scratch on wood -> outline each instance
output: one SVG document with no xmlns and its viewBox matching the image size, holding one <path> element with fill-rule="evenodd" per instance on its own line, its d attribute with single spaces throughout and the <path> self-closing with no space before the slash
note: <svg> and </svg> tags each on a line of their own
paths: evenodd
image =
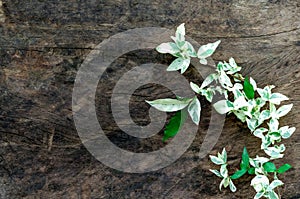
<svg viewBox="0 0 300 199">
<path fill-rule="evenodd" d="M 4 23 L 5 21 L 5 17 L 3 9 L 3 4 L 2 0 L 0 0 L 0 22 Z"/>
<path fill-rule="evenodd" d="M 48 151 L 51 151 L 53 143 L 53 139 L 55 130 L 53 129 L 51 132 L 51 133 L 48 140 Z"/>
</svg>

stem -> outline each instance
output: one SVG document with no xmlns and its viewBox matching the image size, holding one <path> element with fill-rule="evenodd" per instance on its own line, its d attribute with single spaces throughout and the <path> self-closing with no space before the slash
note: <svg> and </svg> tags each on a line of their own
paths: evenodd
<svg viewBox="0 0 300 199">
<path fill-rule="evenodd" d="M 279 188 L 278 187 L 276 188 L 278 193 L 279 199 L 281 199 L 281 196 Z"/>
<path fill-rule="evenodd" d="M 237 79 L 243 82 L 244 80 L 245 79 L 241 76 L 242 77 L 231 75 L 233 74 L 227 74 L 231 77 Z"/>
</svg>

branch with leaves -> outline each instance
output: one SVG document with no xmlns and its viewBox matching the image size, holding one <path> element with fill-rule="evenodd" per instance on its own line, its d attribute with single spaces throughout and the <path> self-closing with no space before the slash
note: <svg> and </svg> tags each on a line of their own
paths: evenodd
<svg viewBox="0 0 300 199">
<path fill-rule="evenodd" d="M 257 199 L 263 197 L 271 199 L 277 199 L 281 196 L 275 192 L 275 188 L 284 184 L 281 180 L 278 179 L 278 174 L 284 173 L 292 167 L 288 164 L 283 164 L 278 169 L 272 161 L 283 157 L 285 149 L 284 144 L 277 144 L 283 140 L 288 138 L 296 131 L 295 127 L 283 126 L 279 126 L 279 119 L 287 114 L 292 109 L 293 104 L 284 105 L 280 106 L 281 102 L 288 100 L 288 97 L 279 93 L 273 93 L 272 90 L 275 86 L 269 85 L 262 88 L 258 88 L 255 80 L 250 77 L 244 77 L 240 73 L 241 67 L 237 65 L 234 59 L 230 57 L 229 62 L 219 62 L 216 67 L 215 72 L 206 77 L 201 86 L 190 81 L 190 88 L 196 93 L 204 97 L 210 102 L 217 93 L 224 96 L 224 99 L 218 101 L 212 105 L 219 114 L 233 114 L 242 122 L 246 124 L 252 134 L 261 140 L 261 144 L 260 148 L 266 153 L 267 157 L 260 157 L 250 158 L 246 148 L 243 151 L 240 169 L 231 175 L 229 175 L 227 160 L 227 153 L 225 149 L 216 156 L 210 156 L 211 161 L 215 164 L 220 166 L 220 170 L 209 170 L 222 179 L 219 187 L 229 187 L 232 192 L 237 191 L 233 181 L 247 174 L 256 176 L 251 180 L 251 185 L 257 192 L 253 199 Z M 167 68 L 168 71 L 175 71 L 179 70 L 182 74 L 188 69 L 192 58 L 198 58 L 201 64 L 207 65 L 207 58 L 212 55 L 220 43 L 219 41 L 201 46 L 196 53 L 191 43 L 185 40 L 185 28 L 183 23 L 177 29 L 175 35 L 171 37 L 174 42 L 163 43 L 156 48 L 158 52 L 170 54 L 177 58 Z M 160 99 L 146 102 L 160 111 L 169 112 L 176 112 L 165 128 L 163 141 L 175 136 L 180 130 L 188 115 L 189 115 L 194 123 L 198 125 L 200 121 L 201 105 L 197 97 L 187 98 L 177 96 L 177 99 Z"/>
</svg>

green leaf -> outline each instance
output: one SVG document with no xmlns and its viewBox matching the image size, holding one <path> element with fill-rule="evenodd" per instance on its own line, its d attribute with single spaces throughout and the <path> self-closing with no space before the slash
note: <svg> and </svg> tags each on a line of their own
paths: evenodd
<svg viewBox="0 0 300 199">
<path fill-rule="evenodd" d="M 188 107 L 188 111 L 190 116 L 191 117 L 193 122 L 197 125 L 199 124 L 200 120 L 201 106 L 200 101 L 196 98 L 198 97 L 194 97 L 194 98 L 191 102 Z"/>
<path fill-rule="evenodd" d="M 197 53 L 198 58 L 200 59 L 204 59 L 212 55 L 220 43 L 221 41 L 219 40 L 213 43 L 209 43 L 200 47 Z"/>
<path fill-rule="evenodd" d="M 249 167 L 249 155 L 247 151 L 246 147 L 244 147 L 242 155 L 242 159 L 241 166 L 240 164 L 241 169 L 247 170 Z"/>
<path fill-rule="evenodd" d="M 255 168 L 252 167 L 248 169 L 248 174 L 252 175 L 255 174 Z"/>
<path fill-rule="evenodd" d="M 288 164 L 285 164 L 283 165 L 277 169 L 277 171 L 280 175 L 281 174 L 287 171 L 292 168 L 292 166 Z"/>
<path fill-rule="evenodd" d="M 185 59 L 181 57 L 180 57 L 176 59 L 169 65 L 169 68 L 168 66 L 167 71 L 176 71 L 180 69 L 181 70 L 181 74 L 185 72 L 190 64 L 190 58 Z"/>
<path fill-rule="evenodd" d="M 270 162 L 267 162 L 263 164 L 263 167 L 266 172 L 275 172 L 276 171 L 276 167 L 274 163 Z"/>
<path fill-rule="evenodd" d="M 172 55 L 177 53 L 181 51 L 180 50 L 175 43 L 171 42 L 167 42 L 169 43 L 163 43 L 156 47 L 156 50 L 160 53 L 164 53 L 162 54 L 167 53 L 172 54 Z"/>
<path fill-rule="evenodd" d="M 181 111 L 177 111 L 174 116 L 170 119 L 169 123 L 166 126 L 164 132 L 163 142 L 164 142 L 168 139 L 175 136 L 180 130 L 184 123 L 187 117 L 187 113 L 186 109 L 185 109 Z"/>
<path fill-rule="evenodd" d="M 248 99 L 254 99 L 254 97 L 255 93 L 254 88 L 250 82 L 249 78 L 247 77 L 245 77 L 244 82 L 244 90 L 245 94 Z"/>
<path fill-rule="evenodd" d="M 160 99 L 152 101 L 147 101 L 146 99 L 146 102 L 155 108 L 161 111 L 168 112 L 172 112 L 180 110 L 185 108 L 189 104 L 192 99 L 186 99 L 182 100 L 166 98 L 167 99 Z"/>
<path fill-rule="evenodd" d="M 239 178 L 243 176 L 247 171 L 246 169 L 241 169 L 243 170 L 239 170 L 234 173 L 230 178 L 234 180 Z"/>
</svg>

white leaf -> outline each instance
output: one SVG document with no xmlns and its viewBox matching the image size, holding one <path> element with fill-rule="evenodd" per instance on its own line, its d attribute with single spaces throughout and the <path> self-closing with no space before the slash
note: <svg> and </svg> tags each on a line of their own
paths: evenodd
<svg viewBox="0 0 300 199">
<path fill-rule="evenodd" d="M 191 102 L 188 107 L 188 111 L 190 116 L 191 117 L 193 122 L 197 125 L 199 124 L 200 120 L 201 106 L 200 101 L 196 98 L 198 97 L 194 97 L 194 98 Z"/>
<path fill-rule="evenodd" d="M 222 177 L 227 178 L 228 176 L 228 171 L 226 167 L 228 166 L 225 164 L 223 164 L 222 166 L 221 164 L 220 173 L 222 176 Z"/>
<path fill-rule="evenodd" d="M 223 185 L 224 185 L 226 178 L 223 178 L 221 182 L 220 181 L 219 190 L 221 191 Z"/>
<path fill-rule="evenodd" d="M 257 161 L 256 161 L 251 158 L 249 158 L 250 165 L 254 167 L 258 167 Z"/>
<path fill-rule="evenodd" d="M 178 26 L 175 33 L 175 37 L 171 36 L 172 40 L 175 41 L 175 42 L 180 49 L 185 43 L 185 29 L 184 25 L 186 24 L 182 23 L 182 24 Z"/>
<path fill-rule="evenodd" d="M 244 97 L 245 96 L 242 96 L 238 98 L 234 101 L 233 106 L 234 104 L 234 109 L 236 110 L 240 108 L 248 106 L 248 104 Z"/>
<path fill-rule="evenodd" d="M 269 185 L 269 179 L 264 175 L 256 175 L 251 181 L 251 186 L 253 186 L 256 191 L 256 192 L 260 192 L 264 187 L 264 186 Z"/>
<path fill-rule="evenodd" d="M 285 116 L 289 111 L 290 113 L 291 108 L 292 110 L 293 104 L 288 104 L 290 105 L 284 105 L 279 108 L 276 112 L 276 117 L 279 118 Z"/>
<path fill-rule="evenodd" d="M 223 148 L 222 153 L 222 155 L 221 155 L 224 162 L 227 162 L 227 153 L 225 148 Z"/>
<path fill-rule="evenodd" d="M 159 45 L 156 49 L 159 53 L 165 53 L 174 54 L 180 52 L 180 50 L 175 43 L 171 42 L 167 43 L 163 43 Z"/>
<path fill-rule="evenodd" d="M 264 110 L 260 113 L 259 118 L 259 122 L 260 124 L 263 123 L 263 122 L 271 117 L 271 114 L 269 110 Z"/>
<path fill-rule="evenodd" d="M 197 57 L 196 50 L 195 52 L 194 48 L 190 42 L 186 41 L 185 41 L 183 46 L 181 48 L 182 51 L 186 53 L 186 55 L 190 56 L 191 57 Z"/>
<path fill-rule="evenodd" d="M 212 102 L 213 96 L 213 91 L 210 89 L 206 89 L 208 90 L 202 90 L 204 91 L 200 94 L 204 95 L 209 102 Z"/>
<path fill-rule="evenodd" d="M 229 59 L 229 63 L 228 65 L 225 61 L 223 66 L 225 71 L 228 71 L 225 73 L 230 74 L 234 74 L 241 70 L 241 67 L 237 66 L 236 62 L 234 62 L 236 61 L 232 58 Z"/>
<path fill-rule="evenodd" d="M 220 71 L 219 80 L 220 83 L 224 88 L 231 87 L 233 86 L 230 79 L 224 71 L 222 71 L 224 70 Z"/>
<path fill-rule="evenodd" d="M 177 27 L 176 33 L 179 34 L 183 35 L 184 37 L 185 33 L 185 23 L 183 23 Z"/>
<path fill-rule="evenodd" d="M 213 105 L 213 106 L 218 113 L 223 114 L 224 114 L 232 110 L 233 110 L 233 105 L 230 101 L 226 100 L 221 100 L 217 102 Z M 231 106 L 228 105 L 231 103 Z"/>
<path fill-rule="evenodd" d="M 223 178 L 222 177 L 222 176 L 218 170 L 215 170 L 209 169 L 210 171 L 219 177 Z"/>
<path fill-rule="evenodd" d="M 231 57 L 229 60 L 229 65 L 230 63 L 231 67 L 235 68 L 238 67 L 234 59 L 234 58 Z"/>
<path fill-rule="evenodd" d="M 230 182 L 230 178 L 229 177 L 225 177 L 227 178 L 223 178 L 225 179 L 224 182 L 224 186 L 225 188 L 228 187 L 228 186 Z"/>
<path fill-rule="evenodd" d="M 246 116 L 243 111 L 235 110 L 233 112 L 237 117 L 237 118 L 243 122 L 247 121 L 246 120 Z"/>
<path fill-rule="evenodd" d="M 201 90 L 199 86 L 192 82 L 190 82 L 190 86 L 194 92 L 198 93 L 199 95 L 201 92 Z"/>
<path fill-rule="evenodd" d="M 232 192 L 236 192 L 237 189 L 236 188 L 234 184 L 230 178 L 230 185 L 229 183 L 230 189 Z"/>
<path fill-rule="evenodd" d="M 269 199 L 280 199 L 278 195 L 276 195 L 278 194 L 273 191 L 271 191 L 268 193 Z"/>
<path fill-rule="evenodd" d="M 259 128 L 257 129 L 253 132 L 254 136 L 258 137 L 262 139 L 264 138 L 264 134 L 262 133 L 269 131 L 267 129 L 262 127 L 263 128 Z"/>
<path fill-rule="evenodd" d="M 265 157 L 258 157 L 258 156 L 252 160 L 262 165 L 267 162 L 269 161 L 269 159 Z"/>
<path fill-rule="evenodd" d="M 221 41 L 219 40 L 213 43 L 209 43 L 200 47 L 198 51 L 197 55 L 199 59 L 204 59 L 212 55 L 220 43 Z"/>
<path fill-rule="evenodd" d="M 255 196 L 254 199 L 260 199 L 262 196 L 263 198 L 263 196 L 265 192 L 263 191 L 258 192 Z"/>
<path fill-rule="evenodd" d="M 208 75 L 202 83 L 201 87 L 199 88 L 204 88 L 210 84 L 215 80 L 218 78 L 217 74 L 211 73 L 213 74 Z"/>
<path fill-rule="evenodd" d="M 181 73 L 184 73 L 188 67 L 190 63 L 190 59 L 184 59 L 180 57 L 180 58 L 175 59 L 169 66 L 167 69 L 167 71 L 176 71 L 180 69 L 181 69 Z"/>
<path fill-rule="evenodd" d="M 255 130 L 258 125 L 257 124 L 257 120 L 255 119 L 250 119 L 246 118 L 247 125 L 248 127 L 251 131 L 252 132 Z"/>
<path fill-rule="evenodd" d="M 234 96 L 235 99 L 239 97 L 243 96 L 242 92 L 240 91 L 244 88 L 243 87 L 240 83 L 235 83 L 232 88 L 226 88 L 230 91 L 233 92 Z"/>
<path fill-rule="evenodd" d="M 288 138 L 295 132 L 296 128 L 294 127 L 289 128 L 285 130 L 286 129 L 282 130 L 281 130 L 283 127 L 279 129 L 279 133 L 281 134 L 282 138 L 287 139 Z"/>
<path fill-rule="evenodd" d="M 205 58 L 201 58 L 199 62 L 204 65 L 207 65 L 208 62 L 207 61 Z"/>
<path fill-rule="evenodd" d="M 283 157 L 284 155 L 285 154 L 281 154 L 284 150 L 275 146 L 276 147 L 269 147 L 265 149 L 264 148 L 265 153 L 271 157 L 271 159 L 278 159 Z"/>
<path fill-rule="evenodd" d="M 276 119 L 272 118 L 271 120 L 270 118 L 269 127 L 270 131 L 273 132 L 278 131 L 279 121 Z"/>
<path fill-rule="evenodd" d="M 181 70 L 181 74 L 183 74 L 188 68 L 190 64 L 190 58 L 186 59 L 185 58 L 182 64 Z"/>
<path fill-rule="evenodd" d="M 272 190 L 275 188 L 284 184 L 281 180 L 274 180 L 269 186 L 268 188 L 270 192 Z"/>
<path fill-rule="evenodd" d="M 250 83 L 253 87 L 254 90 L 257 90 L 257 85 L 254 79 L 250 77 Z"/>
<path fill-rule="evenodd" d="M 279 105 L 281 101 L 288 100 L 289 98 L 282 94 L 278 93 L 275 93 L 271 94 L 269 101 L 272 103 L 273 103 L 277 105 Z"/>
<path fill-rule="evenodd" d="M 180 100 L 167 98 L 165 99 L 160 99 L 152 101 L 147 101 L 146 99 L 146 102 L 155 108 L 161 111 L 168 112 L 172 112 L 180 110 L 184 108 L 188 105 L 191 100 L 191 99 Z"/>
<path fill-rule="evenodd" d="M 212 162 L 217 165 L 221 165 L 225 163 L 223 160 L 215 156 L 209 155 L 211 156 L 209 156 Z"/>
<path fill-rule="evenodd" d="M 264 89 L 258 88 L 256 89 L 259 94 L 264 101 L 268 101 L 269 99 L 269 93 Z"/>
</svg>

